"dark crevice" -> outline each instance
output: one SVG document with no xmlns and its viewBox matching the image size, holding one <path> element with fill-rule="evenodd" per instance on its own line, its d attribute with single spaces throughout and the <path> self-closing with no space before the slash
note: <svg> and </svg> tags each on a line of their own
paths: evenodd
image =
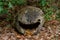
<svg viewBox="0 0 60 40">
<path fill-rule="evenodd" d="M 22 28 L 27 29 L 35 29 L 39 26 L 40 22 L 38 22 L 31 24 L 23 24 L 23 23 L 19 21 L 19 24 Z"/>
</svg>

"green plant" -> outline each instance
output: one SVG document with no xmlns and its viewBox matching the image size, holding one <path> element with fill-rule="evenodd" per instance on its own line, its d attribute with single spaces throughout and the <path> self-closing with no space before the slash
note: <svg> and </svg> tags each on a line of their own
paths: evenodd
<svg viewBox="0 0 60 40">
<path fill-rule="evenodd" d="M 45 15 L 44 14 L 45 18 L 45 19 L 49 21 L 50 20 L 52 20 L 52 17 L 51 17 L 53 14 L 53 8 L 46 8 L 44 9 Z"/>
<path fill-rule="evenodd" d="M 16 5 L 22 5 L 26 4 L 26 0 L 0 0 L 0 16 L 4 14 L 8 14 L 8 18 L 7 16 L 6 20 L 10 20 L 11 18 L 10 19 L 11 15 L 8 11 L 8 10 L 12 8 Z"/>
<path fill-rule="evenodd" d="M 45 16 L 44 14 L 45 19 L 49 21 L 50 20 L 52 20 L 52 17 L 51 17 L 53 14 L 53 7 L 50 6 L 51 7 L 46 7 L 49 6 L 49 1 L 48 3 L 47 0 L 40 0 L 39 3 L 39 4 L 42 8 L 43 12 L 44 10 Z"/>
<path fill-rule="evenodd" d="M 60 20 L 60 11 L 58 9 L 56 12 L 56 19 L 59 20 Z"/>
<path fill-rule="evenodd" d="M 26 0 L 10 0 L 10 2 L 14 5 L 24 5 L 26 2 Z"/>
<path fill-rule="evenodd" d="M 8 16 L 6 19 L 7 21 L 10 20 L 10 16 L 9 16 L 10 13 L 8 11 L 9 7 L 11 7 L 9 3 L 10 2 L 5 1 L 4 3 L 4 1 L 0 1 L 0 16 L 5 15 L 3 14 L 7 14 Z"/>
<path fill-rule="evenodd" d="M 8 10 L 5 8 L 3 7 L 5 6 L 9 3 L 1 1 L 0 2 L 0 15 L 8 13 Z"/>
<path fill-rule="evenodd" d="M 46 0 L 40 0 L 39 3 L 39 5 L 43 7 L 47 5 L 47 4 Z"/>
</svg>

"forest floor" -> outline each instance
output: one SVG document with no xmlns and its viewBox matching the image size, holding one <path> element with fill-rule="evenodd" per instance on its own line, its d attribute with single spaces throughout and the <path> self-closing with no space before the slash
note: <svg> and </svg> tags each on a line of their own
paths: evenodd
<svg viewBox="0 0 60 40">
<path fill-rule="evenodd" d="M 7 21 L 7 23 L 3 21 L 1 22 L 0 26 L 2 26 L 4 23 L 5 25 L 4 26 L 5 27 L 0 27 L 0 40 L 60 40 L 60 25 L 59 21 L 55 20 L 50 20 L 52 21 L 49 21 L 45 23 L 43 28 L 41 30 L 39 34 L 35 35 L 22 35 L 16 32 L 10 25 L 10 23 L 9 25 Z M 6 23 L 6 24 L 5 24 L 5 23 Z"/>
<path fill-rule="evenodd" d="M 30 35 L 28 34 L 28 35 L 22 35 L 16 32 L 14 29 L 14 28 L 13 29 L 10 23 L 13 23 L 11 21 L 9 22 L 2 18 L 7 17 L 7 16 L 5 16 L 4 15 L 0 17 L 0 40 L 60 40 L 60 21 L 54 19 L 54 20 L 47 21 L 45 22 L 44 27 L 42 27 L 42 29 L 40 30 L 40 33 L 36 35 Z M 57 8 L 60 8 L 60 4 L 58 4 L 58 2 L 60 3 L 60 1 L 56 1 L 56 3 L 55 3 L 51 1 L 52 3 L 50 5 L 46 6 L 46 8 L 48 7 L 49 8 L 49 6 L 54 6 L 55 7 L 56 6 Z M 14 10 L 16 11 L 17 10 L 18 12 L 19 8 L 16 8 L 15 9 L 13 8 L 13 10 L 10 10 L 10 12 Z M 54 10 L 54 13 L 56 13 L 56 10 Z M 32 6 L 35 6 L 35 4 L 33 4 Z M 60 11 L 60 9 L 58 10 L 57 11 Z M 13 15 L 12 17 L 14 16 L 14 14 Z M 42 9 L 42 7 L 40 7 Z M 28 5 L 30 5 L 28 4 Z M 49 0 L 48 0 L 49 1 Z M 31 4 L 31 3 L 30 3 Z M 44 5 L 44 4 L 43 4 Z M 44 7 L 45 8 L 45 7 Z M 55 8 L 54 8 L 55 9 Z M 18 9 L 18 10 L 17 9 Z M 46 9 L 45 9 L 46 10 Z M 14 13 L 14 12 L 13 12 Z M 12 19 L 13 19 L 13 18 Z"/>
</svg>

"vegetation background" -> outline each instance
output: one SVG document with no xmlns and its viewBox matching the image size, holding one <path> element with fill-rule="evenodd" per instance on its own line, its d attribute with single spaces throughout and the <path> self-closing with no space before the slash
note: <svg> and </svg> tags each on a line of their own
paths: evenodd
<svg viewBox="0 0 60 40">
<path fill-rule="evenodd" d="M 54 0 L 0 0 L 0 16 L 7 14 L 9 16 L 11 16 L 11 13 L 10 14 L 9 10 L 14 10 L 11 12 L 16 11 L 15 10 L 14 11 L 15 7 L 19 8 L 20 6 L 24 6 L 23 7 L 28 5 L 31 6 L 29 5 L 33 6 L 36 6 L 40 8 L 44 11 L 45 15 L 45 19 L 48 20 L 56 19 L 60 19 L 60 4 L 59 6 L 60 2 L 59 0 L 58 1 Z M 53 18 L 50 16 L 55 15 L 56 15 L 56 18 Z M 11 18 L 7 17 L 6 18 L 7 20 L 11 20 Z M 20 9 L 16 9 L 18 10 Z"/>
</svg>

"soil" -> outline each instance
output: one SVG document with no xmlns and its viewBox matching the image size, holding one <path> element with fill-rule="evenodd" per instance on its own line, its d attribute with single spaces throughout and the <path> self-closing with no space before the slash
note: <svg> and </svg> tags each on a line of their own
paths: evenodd
<svg viewBox="0 0 60 40">
<path fill-rule="evenodd" d="M 41 29 L 39 34 L 35 35 L 29 35 L 31 34 L 23 35 L 22 35 L 16 32 L 10 25 L 10 24 L 5 25 L 4 27 L 0 27 L 0 40 L 60 40 L 60 35 L 59 37 L 60 33 L 60 25 L 59 21 L 55 20 L 51 20 L 53 21 L 49 21 L 45 23 L 44 27 L 41 28 L 43 29 Z M 3 24 L 4 24 L 4 23 L 3 22 Z"/>
</svg>

